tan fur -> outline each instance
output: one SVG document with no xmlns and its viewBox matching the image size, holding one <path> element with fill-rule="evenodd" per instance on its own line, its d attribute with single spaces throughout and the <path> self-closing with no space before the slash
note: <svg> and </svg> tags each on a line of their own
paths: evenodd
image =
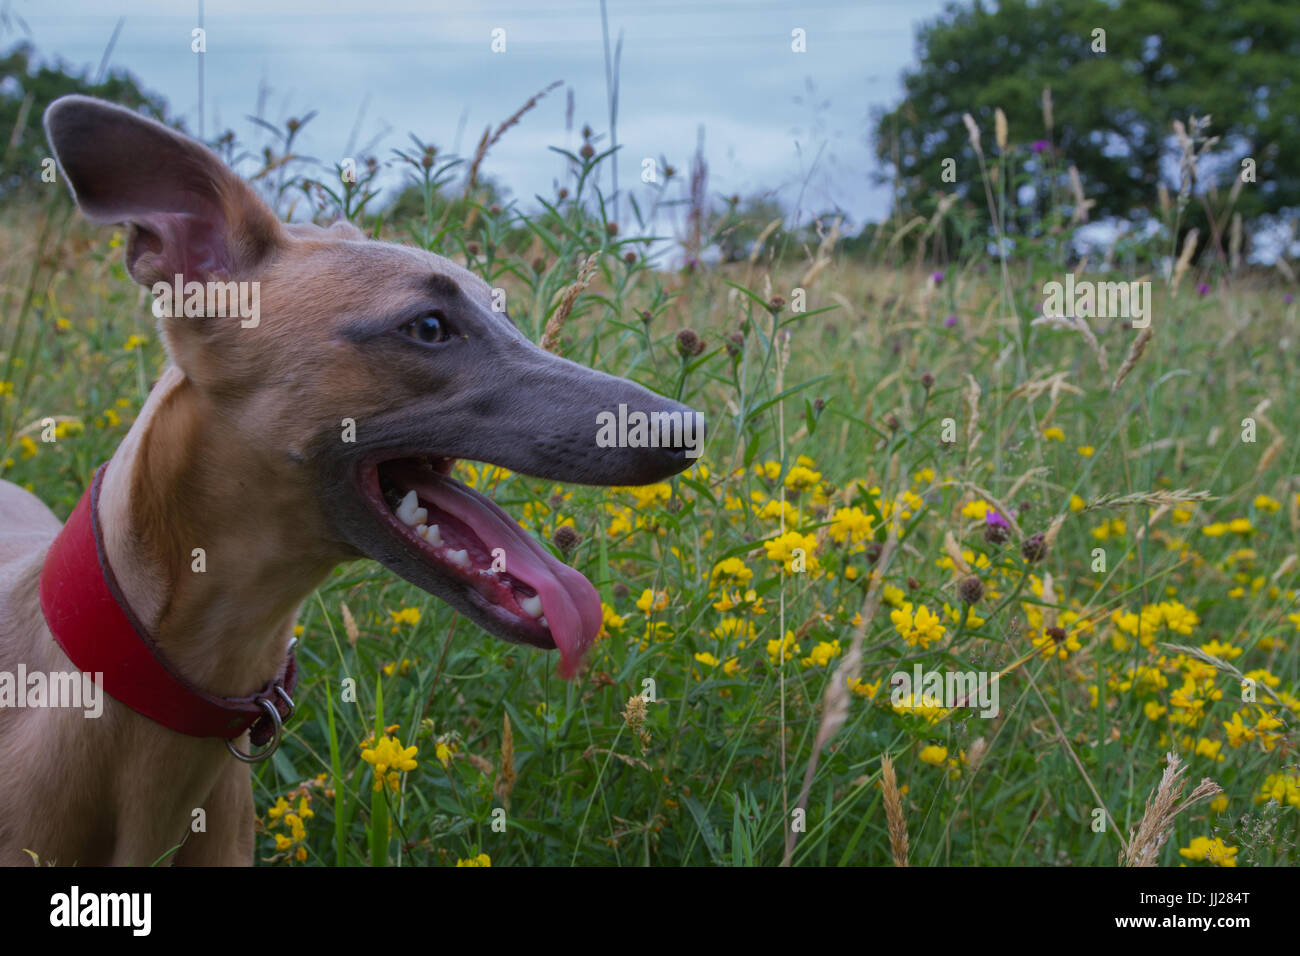
<svg viewBox="0 0 1300 956">
<path fill-rule="evenodd" d="M 179 323 L 163 323 L 175 364 L 166 369 L 114 457 L 102 490 L 100 513 L 108 556 L 128 602 L 181 674 L 210 693 L 245 696 L 264 685 L 282 663 L 299 606 L 336 563 L 354 555 L 332 542 L 315 506 L 310 474 L 285 451 L 303 452 L 320 428 L 337 429 L 341 411 L 359 419 L 406 398 L 375 370 L 358 368 L 331 334 L 338 316 L 383 309 L 377 289 L 400 287 L 450 263 L 405 247 L 363 242 L 356 230 L 296 226 L 282 230 L 278 254 L 260 276 L 263 322 L 260 329 L 241 330 L 237 321 L 199 337 Z M 29 864 L 25 849 L 59 864 L 150 865 L 190 838 L 176 861 L 242 865 L 252 863 L 252 802 L 247 768 L 230 757 L 223 742 L 173 733 L 106 697 L 102 718 L 88 721 L 79 709 L 0 709 L 0 865 Z M 74 671 L 43 622 L 37 588 L 40 565 L 61 524 L 36 496 L 0 480 L 0 670 Z M 190 573 L 191 551 L 205 548 L 207 573 Z M 194 809 L 205 809 L 207 833 L 189 833 Z M 354 281 L 360 263 L 369 277 L 364 290 Z M 465 272 L 457 280 L 471 292 Z"/>
<path fill-rule="evenodd" d="M 212 695 L 247 696 L 261 689 L 281 668 L 300 604 L 340 561 L 372 556 L 491 629 L 499 626 L 382 529 L 356 476 L 374 465 L 358 451 L 471 457 L 555 480 L 622 485 L 658 481 L 685 468 L 686 458 L 665 448 L 597 454 L 593 437 L 596 410 L 620 405 L 691 412 L 628 381 L 584 368 L 538 349 L 495 309 L 487 283 L 446 259 L 422 250 L 366 240 L 354 226 L 281 225 L 255 194 L 203 146 L 119 108 L 82 97 L 64 97 L 46 111 L 46 132 L 83 212 L 95 222 L 128 222 L 127 270 L 145 286 L 174 274 L 259 283 L 261 324 L 220 316 L 164 317 L 158 324 L 171 360 L 109 465 L 98 504 L 106 555 L 129 607 L 178 673 Z M 105 696 L 101 718 L 68 708 L 0 708 L 0 865 L 30 864 L 26 851 L 58 864 L 251 863 L 255 849 L 249 769 L 228 754 L 224 740 L 184 737 Z M 38 598 L 39 569 L 61 524 L 35 495 L 0 481 L 0 671 L 75 671 L 45 625 Z M 430 314 L 456 333 L 445 348 L 427 349 L 402 330 Z M 356 448 L 339 441 L 343 418 L 359 422 L 365 436 Z M 206 571 L 196 574 L 191 564 L 196 547 L 205 551 Z M 190 832 L 198 808 L 206 813 L 206 833 Z"/>
</svg>

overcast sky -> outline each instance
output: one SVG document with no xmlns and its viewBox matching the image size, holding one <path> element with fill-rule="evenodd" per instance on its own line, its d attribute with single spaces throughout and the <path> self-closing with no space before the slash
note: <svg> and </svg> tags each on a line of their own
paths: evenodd
<svg viewBox="0 0 1300 956">
<path fill-rule="evenodd" d="M 471 153 L 485 126 L 502 121 L 545 85 L 560 79 L 575 92 L 574 134 L 565 138 L 565 89 L 554 91 L 494 148 L 483 168 L 529 206 L 535 194 L 551 195 L 564 163 L 547 145 L 576 147 L 583 123 L 604 134 L 609 129 L 599 0 L 310 0 L 206 0 L 205 125 L 208 136 L 231 126 L 244 141 L 263 141 L 245 116 L 256 111 L 259 85 L 270 89 L 265 118 L 278 122 L 316 108 L 321 113 L 304 132 L 303 151 L 330 163 L 345 157 L 360 115 L 356 148 L 379 137 L 379 156 L 388 159 L 390 147 L 409 145 L 408 132 L 461 154 Z M 788 208 L 817 212 L 839 207 L 857 223 L 887 213 L 888 192 L 873 185 L 867 121 L 873 107 L 892 105 L 900 95 L 899 73 L 914 59 L 914 25 L 940 12 L 942 0 L 662 0 L 608 0 L 611 45 L 624 32 L 618 124 L 621 186 L 639 181 L 642 158 L 663 156 L 685 171 L 702 126 L 712 194 L 774 192 Z M 198 128 L 197 58 L 190 48 L 198 0 L 0 0 L 26 21 L 38 53 L 95 71 L 119 17 L 126 18 L 109 63 L 134 73 L 147 88 L 162 94 L 191 131 Z M 805 30 L 807 53 L 792 52 L 792 30 Z M 505 29 L 506 52 L 492 52 L 492 30 Z M 12 32 L 0 38 L 6 48 L 16 39 Z"/>
</svg>

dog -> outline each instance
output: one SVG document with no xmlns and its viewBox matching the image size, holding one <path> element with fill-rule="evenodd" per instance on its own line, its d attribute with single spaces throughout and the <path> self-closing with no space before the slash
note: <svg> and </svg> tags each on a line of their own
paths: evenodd
<svg viewBox="0 0 1300 956">
<path fill-rule="evenodd" d="M 0 672 L 91 677 L 104 697 L 98 718 L 70 707 L 0 706 L 0 863 L 72 865 L 250 865 L 255 851 L 250 762 L 259 741 L 274 746 L 292 709 L 292 630 L 300 605 L 340 562 L 369 557 L 441 600 L 497 639 L 560 651 L 562 674 L 573 675 L 602 622 L 599 597 L 585 577 L 555 558 L 488 498 L 449 476 L 454 461 L 467 458 L 553 481 L 592 485 L 643 485 L 679 473 L 694 457 L 682 441 L 607 450 L 595 442 L 598 418 L 617 409 L 701 421 L 697 412 L 626 380 L 587 368 L 542 350 L 517 330 L 484 281 L 447 259 L 423 250 L 368 239 L 354 225 L 285 224 L 208 148 L 158 123 L 101 100 L 67 95 L 48 107 L 44 123 L 58 166 L 84 216 L 97 223 L 126 223 L 126 271 L 160 298 L 173 283 L 187 300 L 155 311 L 169 361 L 126 436 L 64 527 L 34 494 L 0 481 Z M 257 289 L 257 321 L 188 308 L 190 286 Z"/>
</svg>

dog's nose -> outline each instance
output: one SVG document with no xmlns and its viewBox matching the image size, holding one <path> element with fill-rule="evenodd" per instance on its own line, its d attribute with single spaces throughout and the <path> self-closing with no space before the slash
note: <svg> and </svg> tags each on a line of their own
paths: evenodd
<svg viewBox="0 0 1300 956">
<path fill-rule="evenodd" d="M 659 481 L 690 468 L 702 456 L 707 432 L 707 424 L 702 413 L 684 405 L 664 400 L 659 407 L 632 409 L 626 413 L 627 432 L 620 431 L 618 447 L 610 452 L 620 463 L 619 470 L 625 472 L 624 482 L 632 484 L 645 484 Z"/>
</svg>

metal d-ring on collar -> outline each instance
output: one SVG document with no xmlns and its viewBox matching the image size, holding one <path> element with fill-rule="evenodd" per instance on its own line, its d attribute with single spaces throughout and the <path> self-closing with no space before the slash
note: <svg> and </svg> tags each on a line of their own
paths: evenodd
<svg viewBox="0 0 1300 956">
<path fill-rule="evenodd" d="M 283 719 L 276 705 L 266 698 L 259 699 L 258 703 L 262 705 L 273 722 L 274 729 L 272 737 L 266 748 L 257 754 L 246 754 L 238 750 L 231 739 L 226 740 L 227 748 L 237 759 L 250 764 L 261 762 L 269 758 L 277 750 L 282 738 L 284 720 L 291 718 L 295 709 L 294 702 L 285 690 L 277 684 L 274 689 L 288 706 L 288 712 Z"/>
</svg>

